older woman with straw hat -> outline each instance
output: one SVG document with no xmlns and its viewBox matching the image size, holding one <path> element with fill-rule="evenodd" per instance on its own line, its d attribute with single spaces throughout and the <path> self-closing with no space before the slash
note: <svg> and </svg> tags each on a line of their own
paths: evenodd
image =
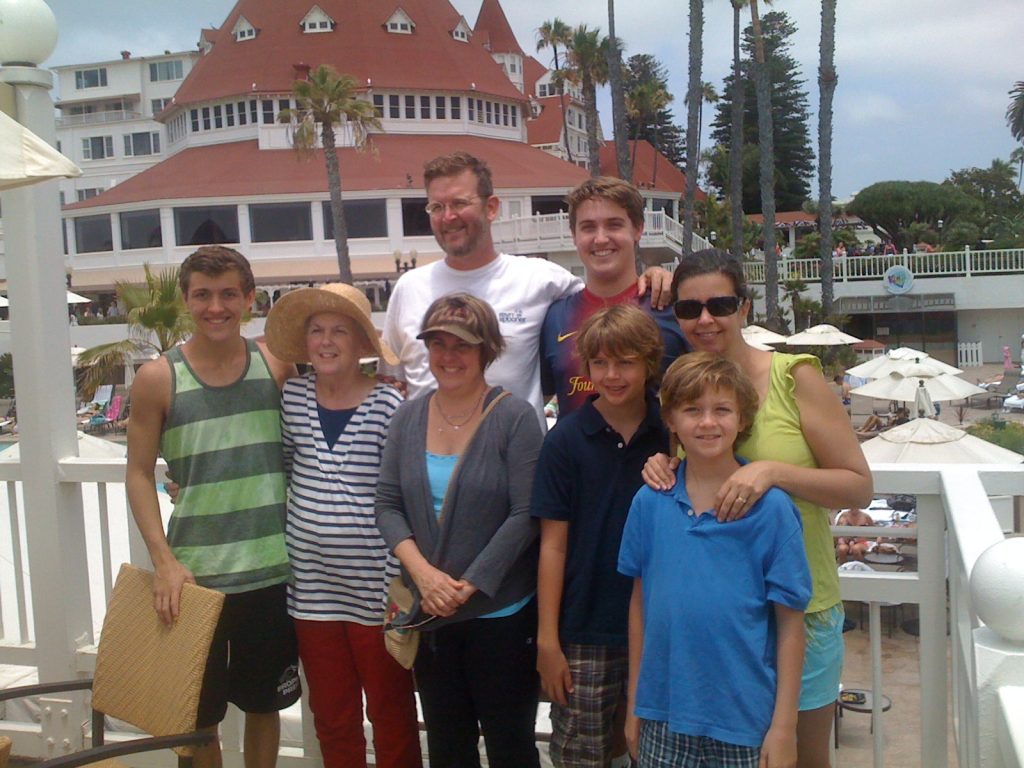
<svg viewBox="0 0 1024 768">
<path fill-rule="evenodd" d="M 266 343 L 274 355 L 287 362 L 312 364 L 312 372 L 286 382 L 282 396 L 282 437 L 289 480 L 286 538 L 294 578 L 288 589 L 288 608 L 295 624 L 318 738 L 326 768 L 366 766 L 362 700 L 365 692 L 377 766 L 418 768 L 421 764 L 412 676 L 387 653 L 380 628 L 388 582 L 398 569 L 377 529 L 374 518 L 374 499 L 381 458 L 391 419 L 402 400 L 396 390 L 361 372 L 360 358 L 374 355 L 393 365 L 396 356 L 380 339 L 372 323 L 370 303 L 360 289 L 341 283 L 296 290 L 279 299 L 269 314 L 266 327 Z"/>
</svg>

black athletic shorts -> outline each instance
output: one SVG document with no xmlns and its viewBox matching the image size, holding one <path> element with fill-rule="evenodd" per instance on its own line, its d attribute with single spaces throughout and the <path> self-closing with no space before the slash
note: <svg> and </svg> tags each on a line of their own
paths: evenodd
<svg viewBox="0 0 1024 768">
<path fill-rule="evenodd" d="M 229 701 L 248 713 L 268 713 L 280 711 L 297 701 L 301 694 L 298 667 L 297 645 L 293 624 L 286 607 L 286 584 L 281 584 L 247 592 L 227 594 L 219 622 L 215 632 L 204 676 L 196 727 L 203 728 L 218 724 L 224 718 Z"/>
</svg>

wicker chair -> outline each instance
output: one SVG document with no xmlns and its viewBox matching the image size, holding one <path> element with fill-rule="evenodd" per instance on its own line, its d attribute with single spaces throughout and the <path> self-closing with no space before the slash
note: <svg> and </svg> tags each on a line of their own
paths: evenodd
<svg viewBox="0 0 1024 768">
<path fill-rule="evenodd" d="M 195 731 L 199 697 L 208 654 L 223 602 L 223 594 L 186 583 L 182 591 L 180 615 L 172 627 L 163 626 L 152 606 L 152 574 L 124 563 L 117 578 L 105 617 L 97 654 L 94 678 L 19 687 L 0 691 L 0 700 L 75 690 L 92 690 L 92 748 L 33 764 L 37 768 L 69 768 L 103 761 L 122 755 L 171 748 L 179 755 L 179 766 L 189 765 L 195 745 L 206 744 L 216 737 L 213 731 Z M 126 722 L 152 736 L 105 745 L 104 724 L 106 715 Z M 0 754 L 0 768 L 5 768 L 6 756 Z"/>
</svg>

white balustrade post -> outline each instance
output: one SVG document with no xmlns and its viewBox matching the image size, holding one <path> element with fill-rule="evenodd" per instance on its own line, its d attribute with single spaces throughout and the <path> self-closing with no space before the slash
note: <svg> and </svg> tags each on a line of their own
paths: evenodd
<svg viewBox="0 0 1024 768">
<path fill-rule="evenodd" d="M 921 584 L 921 596 L 919 608 L 919 645 L 921 720 L 921 765 L 931 768 L 946 768 L 948 761 L 946 746 L 947 738 L 947 707 L 946 639 L 947 629 L 945 556 L 945 516 L 940 497 L 935 495 L 920 495 L 918 499 L 918 522 L 919 576 Z"/>
<path fill-rule="evenodd" d="M 3 197 L 12 350 L 17 398 L 27 543 L 39 678 L 42 682 L 73 678 L 76 674 L 75 654 L 78 646 L 92 642 L 92 633 L 81 492 L 78 484 L 60 482 L 60 459 L 77 455 L 74 390 L 70 358 L 58 184 L 53 180 L 4 192 Z M 50 143 L 56 144 L 54 109 L 49 93 L 53 83 L 52 73 L 37 66 L 51 54 L 57 38 L 56 18 L 42 0 L 0 0 L 0 81 L 13 87 L 15 119 Z M 41 756 L 53 756 L 81 745 L 64 743 L 66 735 L 59 726 L 43 722 Z M 69 708 L 69 721 L 76 724 L 86 719 L 82 695 L 75 695 Z"/>
<path fill-rule="evenodd" d="M 966 276 L 970 277 L 972 273 L 972 255 L 971 251 L 970 246 L 965 245 L 964 249 L 965 257 L 965 268 Z"/>
<path fill-rule="evenodd" d="M 1010 538 L 992 545 L 978 557 L 970 576 L 971 599 L 978 617 L 987 625 L 974 629 L 976 701 L 977 723 L 972 725 L 977 735 L 978 765 L 987 768 L 999 768 L 1020 765 L 1024 760 L 1024 753 L 1005 757 L 1000 751 L 997 729 L 1000 721 L 1000 689 L 1009 686 L 1024 686 L 1024 612 L 1020 609 L 1024 601 L 1024 538 Z"/>
</svg>

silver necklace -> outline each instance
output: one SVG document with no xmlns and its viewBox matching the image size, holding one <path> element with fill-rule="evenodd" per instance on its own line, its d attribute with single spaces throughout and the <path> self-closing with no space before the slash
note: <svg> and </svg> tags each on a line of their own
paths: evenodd
<svg viewBox="0 0 1024 768">
<path fill-rule="evenodd" d="M 438 412 L 444 421 L 456 431 L 470 422 L 475 415 L 481 404 L 487 389 L 485 388 L 481 392 L 479 397 L 474 405 L 467 411 L 450 415 L 445 413 L 436 394 L 433 399 L 435 405 Z M 444 427 L 440 426 L 437 431 L 444 431 Z"/>
</svg>

